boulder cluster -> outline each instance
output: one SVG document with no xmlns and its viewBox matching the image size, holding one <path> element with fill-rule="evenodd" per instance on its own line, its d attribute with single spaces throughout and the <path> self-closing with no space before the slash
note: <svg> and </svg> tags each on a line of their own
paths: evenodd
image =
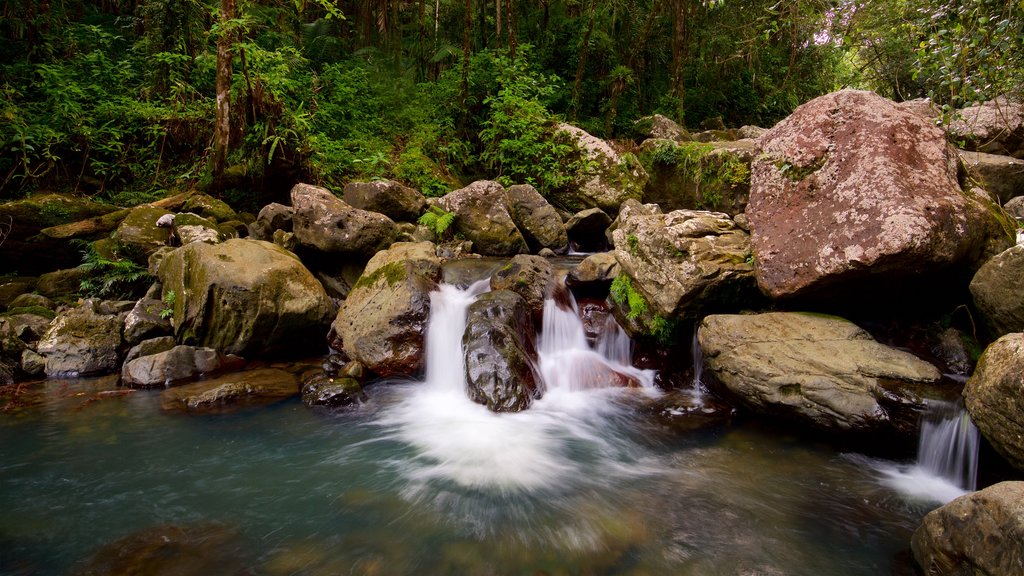
<svg viewBox="0 0 1024 576">
<path fill-rule="evenodd" d="M 308 405 L 343 406 L 365 400 L 362 384 L 371 378 L 420 377 L 424 371 L 424 345 L 432 292 L 458 272 L 456 263 L 484 256 L 504 259 L 492 269 L 491 292 L 470 307 L 464 341 L 467 394 L 495 412 L 525 410 L 545 389 L 533 363 L 545 302 L 565 289 L 548 258 L 573 252 L 589 254 L 565 276 L 565 287 L 590 298 L 605 299 L 629 336 L 680 349 L 684 325 L 695 327 L 714 394 L 748 412 L 829 434 L 906 436 L 915 430 L 928 388 L 950 374 L 968 379 L 963 393 L 968 411 L 989 443 L 1011 465 L 1024 471 L 1024 250 L 1019 240 L 1024 208 L 1024 106 L 1004 98 L 965 110 L 947 130 L 939 125 L 928 102 L 896 103 L 869 92 L 844 89 L 809 101 L 772 128 L 713 129 L 694 135 L 662 116 L 643 120 L 637 157 L 570 125 L 560 126 L 560 135 L 577 143 L 591 168 L 570 187 L 545 196 L 532 187 L 481 180 L 434 199 L 396 182 L 352 182 L 339 194 L 311 184 L 295 184 L 286 204 L 268 204 L 256 215 L 238 214 L 222 201 L 200 193 L 189 193 L 121 211 L 81 199 L 45 194 L 0 205 L 0 217 L 13 223 L 3 245 L 6 275 L 0 286 L 0 385 L 35 377 L 69 377 L 120 372 L 125 387 L 164 387 L 164 408 L 194 411 L 300 395 Z M 991 487 L 930 514 L 912 541 L 916 559 L 930 573 L 1010 573 L 1020 569 L 1021 483 Z M 922 347 L 894 347 L 886 331 L 867 332 L 887 319 L 931 319 L 931 339 Z M 81 287 L 141 281 L 153 281 L 142 300 L 75 299 Z M 300 374 L 263 367 L 238 369 L 263 358 L 324 356 L 323 367 Z M 983 548 L 1008 538 L 1017 555 L 1000 555 Z M 81 245 L 88 245 L 91 261 L 76 267 Z M 972 375 L 970 346 L 984 350 Z"/>
</svg>

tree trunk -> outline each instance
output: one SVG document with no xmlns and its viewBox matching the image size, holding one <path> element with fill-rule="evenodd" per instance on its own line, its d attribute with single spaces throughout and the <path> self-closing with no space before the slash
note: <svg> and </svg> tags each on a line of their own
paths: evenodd
<svg viewBox="0 0 1024 576">
<path fill-rule="evenodd" d="M 684 106 L 685 90 L 683 80 L 683 63 L 686 57 L 687 43 L 687 0 L 672 0 L 673 15 L 672 54 L 671 85 L 671 93 L 676 102 L 676 120 L 682 123 L 684 119 Z"/>
<path fill-rule="evenodd" d="M 589 41 L 593 31 L 595 23 L 596 0 L 591 0 L 588 19 L 588 25 L 581 44 L 580 51 L 580 55 L 572 93 L 571 102 L 572 116 L 575 120 L 578 110 L 581 86 L 589 49 Z"/>
<path fill-rule="evenodd" d="M 515 11 L 514 0 L 506 0 L 505 4 L 506 14 L 506 27 L 508 38 L 508 43 L 509 55 L 512 62 L 515 61 L 518 42 L 518 36 Z"/>
<path fill-rule="evenodd" d="M 222 182 L 230 140 L 230 102 L 232 69 L 231 60 L 231 49 L 232 39 L 230 33 L 224 32 L 217 41 L 216 82 L 216 99 L 214 145 L 212 159 L 212 175 L 215 188 L 219 187 Z M 221 22 L 225 25 L 235 17 L 235 0 L 221 0 Z"/>
<path fill-rule="evenodd" d="M 462 82 L 461 93 L 461 100 L 464 111 L 468 100 L 469 92 L 469 72 L 472 37 L 472 0 L 465 0 L 465 12 L 463 42 Z"/>
</svg>

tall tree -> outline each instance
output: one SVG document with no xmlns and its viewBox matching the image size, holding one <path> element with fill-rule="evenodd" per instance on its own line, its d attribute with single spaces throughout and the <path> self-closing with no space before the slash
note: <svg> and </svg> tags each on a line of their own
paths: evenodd
<svg viewBox="0 0 1024 576">
<path fill-rule="evenodd" d="M 220 33 L 217 40 L 216 83 L 216 104 L 215 113 L 214 144 L 211 164 L 214 187 L 220 187 L 222 184 L 227 155 L 230 144 L 230 104 L 232 69 L 231 57 L 232 31 L 232 22 L 235 18 L 236 8 L 236 0 L 221 0 L 220 12 L 221 26 Z"/>
</svg>

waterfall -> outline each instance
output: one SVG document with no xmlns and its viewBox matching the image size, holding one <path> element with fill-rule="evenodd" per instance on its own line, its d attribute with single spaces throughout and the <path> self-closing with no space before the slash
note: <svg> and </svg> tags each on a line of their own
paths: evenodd
<svg viewBox="0 0 1024 576">
<path fill-rule="evenodd" d="M 691 345 L 691 353 L 693 365 L 693 376 L 692 385 L 693 389 L 692 393 L 695 400 L 701 400 L 703 396 L 704 388 L 703 380 L 704 360 L 702 349 L 699 342 L 698 335 L 699 323 L 695 323 L 694 327 Z"/>
<path fill-rule="evenodd" d="M 917 464 L 922 470 L 948 480 L 963 490 L 972 491 L 976 489 L 976 478 L 980 435 L 961 402 L 929 401 L 927 411 L 923 417 L 917 459 Z"/>
</svg>

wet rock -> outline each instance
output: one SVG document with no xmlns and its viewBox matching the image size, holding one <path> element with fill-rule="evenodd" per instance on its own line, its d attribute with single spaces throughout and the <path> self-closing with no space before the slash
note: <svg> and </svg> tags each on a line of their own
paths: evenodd
<svg viewBox="0 0 1024 576">
<path fill-rule="evenodd" d="M 1003 336 L 986 348 L 963 392 L 967 409 L 977 427 L 999 453 L 1018 469 L 1024 470 L 1024 333 L 1011 333 Z"/>
<path fill-rule="evenodd" d="M 303 382 L 301 391 L 303 403 L 309 406 L 341 407 L 366 401 L 366 396 L 358 380 L 351 377 L 332 377 L 321 373 L 308 378 Z"/>
<path fill-rule="evenodd" d="M 125 357 L 124 362 L 126 364 L 140 357 L 156 354 L 170 350 L 178 345 L 172 336 L 161 336 L 145 340 L 134 346 L 129 350 Z"/>
<path fill-rule="evenodd" d="M 40 294 L 24 293 L 11 300 L 8 307 L 13 309 L 20 308 L 39 308 L 53 310 L 54 306 L 53 302 L 48 298 Z"/>
<path fill-rule="evenodd" d="M 970 175 L 976 179 L 981 186 L 1001 204 L 1005 203 L 1015 197 L 1024 195 L 1024 160 L 1011 157 L 977 152 L 958 151 L 961 158 Z"/>
<path fill-rule="evenodd" d="M 228 238 L 222 233 L 215 222 L 191 213 L 181 213 L 174 215 L 172 229 L 177 239 L 177 244 L 182 246 L 195 242 L 203 242 L 211 244 L 216 244 Z"/>
<path fill-rule="evenodd" d="M 596 285 L 602 287 L 606 290 L 608 286 L 620 272 L 621 268 L 616 259 L 613 252 L 603 252 L 589 255 L 566 275 L 566 284 L 571 287 L 587 289 Z"/>
<path fill-rule="evenodd" d="M 539 322 L 542 318 L 546 299 L 553 296 L 558 286 L 552 265 L 543 257 L 528 255 L 517 255 L 491 277 L 490 286 L 492 291 L 507 290 L 515 293 L 523 298 L 530 310 L 535 322 Z"/>
<path fill-rule="evenodd" d="M 732 407 L 711 395 L 699 393 L 693 390 L 673 390 L 650 401 L 646 409 L 655 416 L 658 422 L 677 433 L 689 433 L 726 424 L 736 416 L 736 410 Z"/>
<path fill-rule="evenodd" d="M 242 544 L 237 531 L 225 525 L 212 523 L 196 525 L 158 525 L 141 530 L 102 547 L 87 561 L 73 571 L 74 576 L 207 576 L 215 574 L 249 574 L 248 564 L 241 559 Z"/>
<path fill-rule="evenodd" d="M 941 375 L 935 367 L 909 354 L 878 343 L 865 331 L 842 318 L 806 313 L 765 313 L 754 315 L 711 315 L 702 321 L 698 335 L 707 370 L 744 406 L 756 413 L 779 417 L 832 432 L 852 432 L 909 433 L 916 429 L 922 400 L 903 393 L 894 384 L 899 382 L 928 383 L 937 381 Z"/>
<path fill-rule="evenodd" d="M 635 215 L 630 207 L 624 207 L 620 217 L 620 226 L 613 234 L 615 249 L 614 254 L 624 273 L 630 276 L 633 288 L 643 296 L 652 312 L 665 318 L 700 317 L 708 311 L 738 308 L 756 300 L 757 293 L 751 260 L 749 235 L 737 226 L 725 213 L 680 210 L 665 214 L 650 214 L 639 210 Z"/>
<path fill-rule="evenodd" d="M 63 269 L 45 273 L 40 276 L 36 285 L 36 291 L 49 298 L 58 298 L 72 296 L 79 293 L 81 282 L 89 277 L 89 271 L 84 268 L 79 267 L 77 268 Z"/>
<path fill-rule="evenodd" d="M 192 213 L 207 220 L 211 220 L 217 223 L 222 223 L 240 219 L 239 215 L 226 203 L 221 200 L 212 197 L 206 194 L 199 193 L 195 193 L 188 196 L 181 207 L 180 211 L 186 213 Z"/>
<path fill-rule="evenodd" d="M 936 357 L 946 364 L 949 371 L 953 374 L 966 377 L 970 372 L 973 366 L 973 362 L 965 344 L 964 335 L 954 328 L 947 328 L 938 334 L 931 351 Z"/>
<path fill-rule="evenodd" d="M 537 252 L 543 249 L 548 249 L 556 253 L 564 253 L 568 248 L 567 234 L 561 218 L 557 212 L 532 185 L 515 185 L 506 189 L 505 196 L 508 210 L 516 227 L 523 235 L 531 251 Z"/>
<path fill-rule="evenodd" d="M 22 352 L 20 367 L 26 374 L 32 377 L 42 376 L 45 372 L 45 358 L 29 348 Z"/>
<path fill-rule="evenodd" d="M 291 191 L 292 206 L 294 210 L 293 231 L 300 245 L 326 254 L 347 254 L 366 259 L 391 245 L 397 237 L 397 230 L 394 222 L 384 215 L 355 208 L 334 196 L 331 192 L 323 188 L 300 183 L 294 186 Z"/>
<path fill-rule="evenodd" d="M 987 261 L 976 273 L 970 284 L 970 290 L 975 304 L 993 335 L 998 336 L 1013 332 L 1024 332 L 1024 245 L 1016 245 Z"/>
<path fill-rule="evenodd" d="M 416 376 L 422 371 L 424 341 L 430 309 L 430 294 L 436 287 L 441 275 L 439 259 L 434 255 L 433 244 L 427 242 L 415 244 L 398 243 L 374 256 L 340 308 L 331 328 L 331 346 L 365 365 L 367 369 L 381 376 L 403 375 Z"/>
<path fill-rule="evenodd" d="M 158 226 L 158 220 L 165 215 L 173 214 L 168 210 L 150 205 L 143 205 L 132 209 L 111 236 L 119 245 L 128 247 L 130 255 L 138 254 L 138 258 L 132 258 L 141 263 L 146 263 L 150 254 L 167 244 L 172 232 L 169 228 Z"/>
<path fill-rule="evenodd" d="M 514 221 L 506 205 L 505 190 L 498 182 L 481 180 L 447 194 L 440 201 L 441 207 L 455 215 L 454 228 L 472 242 L 475 250 L 480 254 L 492 256 L 507 256 L 530 252 L 527 243 Z"/>
<path fill-rule="evenodd" d="M 522 297 L 510 291 L 500 290 L 482 294 L 467 310 L 467 325 L 463 336 L 464 362 L 470 399 L 494 412 L 517 412 L 525 409 L 542 394 L 541 381 L 533 362 L 536 357 L 533 323 L 528 305 Z"/>
<path fill-rule="evenodd" d="M 614 214 L 627 198 L 640 199 L 648 175 L 635 157 L 630 154 L 621 155 L 612 148 L 607 141 L 598 138 L 577 127 L 562 123 L 557 126 L 558 136 L 566 138 L 577 145 L 585 154 L 589 163 L 592 168 L 580 176 L 565 190 L 555 192 L 554 198 L 555 204 L 577 211 L 595 207 Z"/>
<path fill-rule="evenodd" d="M 604 211 L 598 208 L 591 208 L 575 213 L 565 225 L 568 238 L 573 249 L 580 252 L 599 252 L 607 249 L 608 244 L 605 232 L 613 220 Z"/>
<path fill-rule="evenodd" d="M 1004 576 L 1021 573 L 1024 568 L 1024 547 L 1020 546 L 1024 538 L 1024 482 L 1001 482 L 983 490 L 965 495 L 927 514 L 912 538 L 911 545 L 915 559 L 926 575 L 945 575 Z"/>
<path fill-rule="evenodd" d="M 165 390 L 161 394 L 161 407 L 165 410 L 181 410 L 192 413 L 224 412 L 246 407 L 262 406 L 283 400 L 299 394 L 298 382 L 295 376 L 281 369 L 267 368 L 234 373 L 219 377 Z"/>
<path fill-rule="evenodd" d="M 957 181 L 957 158 L 939 127 L 870 92 L 844 90 L 811 100 L 759 139 L 764 152 L 752 163 L 751 196 L 746 212 L 750 221 L 758 284 L 773 299 L 813 294 L 838 284 L 848 288 L 862 284 L 890 290 L 901 281 L 940 271 L 957 264 L 967 266 L 977 261 L 987 251 L 1006 243 L 990 205 L 963 192 Z M 864 289 L 851 294 L 863 299 Z"/>
<path fill-rule="evenodd" d="M 272 203 L 263 207 L 260 211 L 255 221 L 249 225 L 249 234 L 252 239 L 268 241 L 272 239 L 273 235 L 276 230 L 292 231 L 294 211 L 291 207 L 276 203 Z"/>
<path fill-rule="evenodd" d="M 165 295 L 174 290 L 173 322 L 178 343 L 214 348 L 226 353 L 249 357 L 315 346 L 322 336 L 333 306 L 322 286 L 292 253 L 270 243 L 245 239 L 232 239 L 220 244 L 195 243 L 182 247 L 167 255 L 161 263 L 159 272 Z"/>
<path fill-rule="evenodd" d="M 350 182 L 344 187 L 343 200 L 355 208 L 380 213 L 397 222 L 415 222 L 426 208 L 426 199 L 420 192 L 394 181 L 375 181 L 371 182 Z"/>
<path fill-rule="evenodd" d="M 97 311 L 98 301 L 86 300 L 79 306 L 62 313 L 54 320 L 37 346 L 37 352 L 46 358 L 46 373 L 48 377 L 72 377 L 115 372 L 120 366 L 120 351 L 125 313 L 113 314 L 102 314 Z"/>
<path fill-rule="evenodd" d="M 962 140 L 966 149 L 987 153 L 1005 155 L 1020 158 L 1024 157 L 1024 106 L 1021 102 L 1001 96 L 982 104 L 963 108 L 958 116 L 949 126 L 949 131 L 954 140 Z"/>
<path fill-rule="evenodd" d="M 147 339 L 172 334 L 173 330 L 169 316 L 163 312 L 170 306 L 159 300 L 151 298 L 141 298 L 125 317 L 124 332 L 124 342 L 129 346 L 133 346 Z"/>
<path fill-rule="evenodd" d="M 180 344 L 168 350 L 142 356 L 126 362 L 122 368 L 122 381 L 124 385 L 134 388 L 142 388 L 163 387 L 194 379 L 199 376 L 216 372 L 229 360 L 220 356 L 217 351 L 211 348 L 199 348 Z"/>
</svg>

